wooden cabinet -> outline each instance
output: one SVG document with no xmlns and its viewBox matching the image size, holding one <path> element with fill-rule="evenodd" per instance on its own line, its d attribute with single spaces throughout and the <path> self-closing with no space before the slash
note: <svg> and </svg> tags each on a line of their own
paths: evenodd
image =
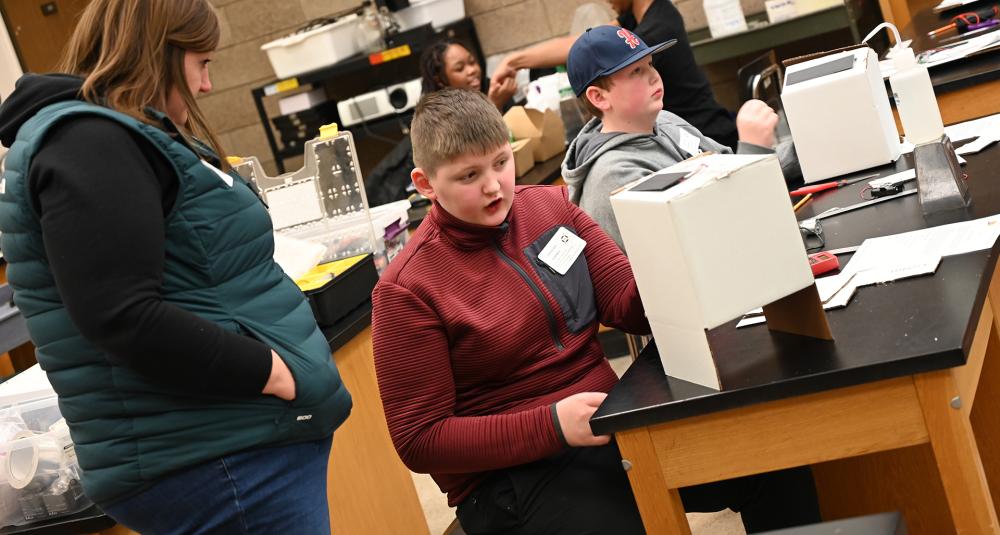
<svg viewBox="0 0 1000 535">
<path fill-rule="evenodd" d="M 392 445 L 384 415 L 375 375 L 370 327 L 367 327 L 334 353 L 334 358 L 346 386 L 351 393 L 354 403 L 351 415 L 336 432 L 328 472 L 328 492 L 332 533 L 336 535 L 366 534 L 371 535 L 387 534 L 427 535 L 429 531 L 409 470 L 403 465 Z"/>
</svg>

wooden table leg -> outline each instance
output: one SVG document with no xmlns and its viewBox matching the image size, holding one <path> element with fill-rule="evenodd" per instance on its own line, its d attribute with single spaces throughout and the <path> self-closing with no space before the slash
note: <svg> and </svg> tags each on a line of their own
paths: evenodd
<svg viewBox="0 0 1000 535">
<path fill-rule="evenodd" d="M 987 348 L 980 364 L 979 374 L 975 378 L 978 382 L 976 389 L 971 392 L 975 397 L 967 404 L 966 394 L 962 394 L 963 410 L 967 405 L 971 405 L 969 418 L 979 447 L 980 455 L 993 498 L 995 508 L 1000 512 L 1000 411 L 996 411 L 1000 404 L 1000 338 L 995 313 L 994 311 L 994 326 L 988 337 Z M 997 303 L 997 297 L 992 289 L 987 303 Z M 970 364 L 973 357 L 970 353 Z"/>
<path fill-rule="evenodd" d="M 691 535 L 690 527 L 688 523 L 678 490 L 668 487 L 648 430 L 644 428 L 638 428 L 615 434 L 623 460 L 629 462 L 628 477 L 646 530 L 649 535 Z"/>
<path fill-rule="evenodd" d="M 958 395 L 958 388 L 951 369 L 915 375 L 914 380 L 932 448 L 956 530 L 960 534 L 1000 534 L 1000 528 L 974 435 L 969 420 L 960 408 L 954 408 L 952 402 Z"/>
</svg>

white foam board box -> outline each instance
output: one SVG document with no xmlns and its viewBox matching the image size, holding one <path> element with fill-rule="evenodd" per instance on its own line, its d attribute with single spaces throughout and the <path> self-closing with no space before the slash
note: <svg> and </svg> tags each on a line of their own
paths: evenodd
<svg viewBox="0 0 1000 535">
<path fill-rule="evenodd" d="M 899 135 L 894 122 L 886 89 L 880 73 L 876 53 L 869 48 L 865 47 L 832 54 L 790 66 L 786 70 L 781 98 L 805 182 L 810 183 L 846 174 L 895 161 L 900 155 Z"/>
<path fill-rule="evenodd" d="M 720 386 L 706 332 L 747 312 L 810 286 L 814 281 L 777 158 L 773 155 L 729 155 L 709 154 L 681 162 L 637 181 L 611 196 L 611 202 L 666 374 L 719 390 Z M 667 190 L 641 191 L 683 175 L 685 179 Z"/>
</svg>

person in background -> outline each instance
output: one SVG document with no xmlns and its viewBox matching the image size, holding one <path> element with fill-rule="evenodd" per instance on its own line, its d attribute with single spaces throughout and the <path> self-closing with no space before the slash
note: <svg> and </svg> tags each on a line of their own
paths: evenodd
<svg viewBox="0 0 1000 535">
<path fill-rule="evenodd" d="M 566 188 L 550 186 L 515 186 L 513 158 L 506 127 L 497 109 L 478 92 L 448 89 L 424 95 L 417 105 L 411 130 L 416 164 L 411 177 L 419 191 L 435 205 L 373 290 L 372 331 L 375 369 L 390 435 L 400 457 L 410 470 L 433 475 L 467 534 L 628 535 L 646 533 L 615 442 L 610 437 L 593 434 L 589 421 L 618 379 L 603 352 L 597 336 L 599 323 L 642 335 L 651 332 L 627 258 L 595 221 L 567 198 Z M 819 519 L 814 486 L 809 471 L 787 470 L 680 489 L 685 509 L 695 511 L 739 510 L 750 533 L 809 523 Z"/>
<path fill-rule="evenodd" d="M 484 91 L 491 102 L 502 112 L 508 106 L 517 88 L 514 77 L 507 77 L 496 82 L 488 81 L 475 57 L 464 44 L 452 39 L 446 38 L 433 43 L 422 55 L 420 60 L 422 80 L 422 88 L 424 94 L 450 87 Z M 488 83 L 488 87 L 483 87 Z"/>
<path fill-rule="evenodd" d="M 617 19 L 609 22 L 636 34 L 646 42 L 661 43 L 676 39 L 678 44 L 654 58 L 653 65 L 663 81 L 664 89 L 662 97 L 663 109 L 682 118 L 708 137 L 736 151 L 739 135 L 733 118 L 716 100 L 705 74 L 696 64 L 681 14 L 670 0 L 608 0 L 618 15 Z M 573 34 L 550 39 L 508 55 L 503 59 L 493 74 L 491 84 L 500 83 L 514 76 L 519 69 L 549 67 L 565 64 L 570 50 L 578 35 Z"/>
<path fill-rule="evenodd" d="M 624 249 L 622 239 L 610 202 L 612 192 L 643 177 L 705 151 L 730 154 L 731 150 L 709 138 L 678 116 L 662 109 L 661 95 L 665 86 L 654 66 L 658 55 L 667 53 L 677 42 L 671 41 L 650 46 L 629 31 L 615 26 L 606 25 L 589 29 L 580 36 L 569 53 L 568 76 L 574 92 L 593 117 L 570 144 L 562 166 L 562 174 L 568 186 L 570 200 L 587 212 Z M 776 113 L 761 100 L 749 100 L 741 108 L 736 120 L 739 133 L 738 154 L 774 154 Z"/>
<path fill-rule="evenodd" d="M 0 142 L 10 147 L 0 193 L 0 228 L 9 281 L 37 352 L 37 358 L 55 390 L 75 446 L 86 494 L 117 522 L 142 533 L 330 533 L 326 480 L 333 431 L 348 417 L 352 403 L 304 295 L 272 259 L 274 244 L 270 216 L 250 186 L 230 171 L 194 97 L 211 89 L 208 65 L 219 42 L 219 22 L 208 0 L 91 0 L 67 46 L 60 74 L 24 76 L 0 110 Z"/>
<path fill-rule="evenodd" d="M 423 95 L 449 87 L 480 91 L 489 84 L 486 94 L 491 102 L 502 112 L 509 107 L 516 89 L 516 83 L 513 76 L 495 84 L 488 81 L 475 57 L 465 45 L 451 38 L 445 38 L 435 42 L 424 51 L 420 58 Z M 414 166 L 411 140 L 408 136 L 403 139 L 374 167 L 365 180 L 365 186 L 370 206 L 375 206 L 403 199 L 414 194 L 410 174 Z"/>
</svg>

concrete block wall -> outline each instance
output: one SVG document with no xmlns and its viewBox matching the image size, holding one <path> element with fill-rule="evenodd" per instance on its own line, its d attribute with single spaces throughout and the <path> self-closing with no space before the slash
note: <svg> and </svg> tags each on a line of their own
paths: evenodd
<svg viewBox="0 0 1000 535">
<path fill-rule="evenodd" d="M 211 0 L 218 12 L 222 28 L 222 40 L 215 59 L 210 68 L 214 90 L 198 100 L 227 153 L 238 155 L 257 155 L 270 173 L 276 170 L 250 91 L 274 79 L 274 74 L 264 53 L 260 49 L 261 45 L 290 33 L 310 21 L 356 5 L 361 0 Z M 568 32 L 573 13 L 578 6 L 593 0 L 464 0 L 466 15 L 473 19 L 484 52 L 487 56 L 517 49 Z M 700 0 L 677 0 L 676 4 L 684 17 L 689 30 L 707 26 Z M 728 62 L 708 69 L 711 80 L 721 88 L 735 85 L 735 67 Z M 763 0 L 742 0 L 747 14 L 763 11 Z M 732 99 L 719 94 L 724 104 L 732 106 Z M 274 99 L 267 99 L 270 107 L 275 107 Z M 277 109 L 268 109 L 271 115 L 277 115 Z"/>
</svg>

